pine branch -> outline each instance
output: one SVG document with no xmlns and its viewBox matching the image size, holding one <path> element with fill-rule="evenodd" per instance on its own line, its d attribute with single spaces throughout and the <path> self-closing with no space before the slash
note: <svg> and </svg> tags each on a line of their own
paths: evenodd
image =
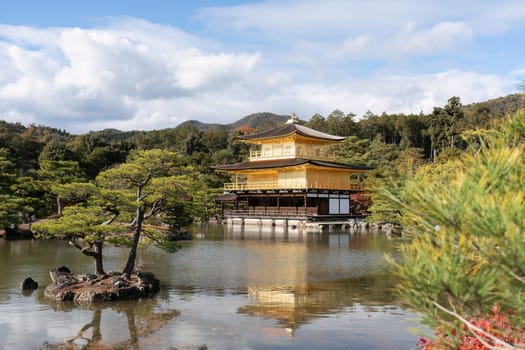
<svg viewBox="0 0 525 350">
<path fill-rule="evenodd" d="M 118 217 L 120 213 L 117 211 L 113 213 L 112 217 L 101 224 L 102 225 L 109 225 L 114 222 L 114 220 Z"/>
<path fill-rule="evenodd" d="M 69 241 L 72 244 L 84 254 L 84 255 L 92 257 L 97 257 L 98 255 L 98 253 L 90 251 L 89 248 L 90 250 L 93 246 L 93 243 L 88 243 L 89 245 L 89 247 L 83 247 L 77 243 L 78 237 L 76 237 Z"/>
</svg>

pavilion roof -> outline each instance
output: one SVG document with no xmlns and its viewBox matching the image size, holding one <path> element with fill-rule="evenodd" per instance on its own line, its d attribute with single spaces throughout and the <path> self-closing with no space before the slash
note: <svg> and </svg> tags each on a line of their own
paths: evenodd
<svg viewBox="0 0 525 350">
<path fill-rule="evenodd" d="M 296 166 L 306 164 L 310 164 L 324 167 L 354 170 L 372 170 L 373 167 L 354 165 L 344 164 L 326 161 L 298 158 L 292 158 L 288 159 L 268 160 L 259 161 L 255 161 L 217 166 L 211 167 L 217 170 L 224 171 L 231 171 L 255 169 L 261 169 L 278 168 Z"/>
<path fill-rule="evenodd" d="M 313 138 L 317 139 L 335 141 L 341 141 L 346 138 L 342 136 L 337 136 L 321 132 L 298 124 L 294 122 L 290 122 L 283 125 L 279 127 L 258 133 L 242 136 L 239 138 L 247 141 L 256 140 L 274 138 L 282 137 L 296 133 L 305 137 Z"/>
</svg>

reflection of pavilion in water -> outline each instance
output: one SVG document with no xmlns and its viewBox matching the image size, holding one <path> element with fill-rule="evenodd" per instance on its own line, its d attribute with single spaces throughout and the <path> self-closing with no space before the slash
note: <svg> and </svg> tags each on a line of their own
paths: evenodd
<svg viewBox="0 0 525 350">
<path fill-rule="evenodd" d="M 259 257 L 246 263 L 246 269 L 256 274 L 248 287 L 249 303 L 239 308 L 238 313 L 274 319 L 284 328 L 292 334 L 298 328 L 316 318 L 325 317 L 342 312 L 351 312 L 361 309 L 378 311 L 378 307 L 386 311 L 390 308 L 384 306 L 386 302 L 395 305 L 395 298 L 389 290 L 390 282 L 385 272 L 375 275 L 357 276 L 353 278 L 339 278 L 322 275 L 324 270 L 319 270 L 317 265 L 327 263 L 326 258 L 315 259 L 315 251 L 333 249 L 335 254 L 344 249 L 355 250 L 357 255 L 362 255 L 362 251 L 374 251 L 378 244 L 371 235 L 327 234 L 308 234 L 285 227 L 268 228 L 246 227 L 242 229 L 236 229 L 225 233 L 225 239 L 240 239 L 253 241 L 249 246 L 255 256 L 264 255 L 263 259 Z M 280 241 L 284 244 L 264 244 L 264 241 Z M 309 250 L 313 251 L 314 258 L 308 255 Z M 318 256 L 326 257 L 326 253 Z"/>
<path fill-rule="evenodd" d="M 264 286 L 250 287 L 248 291 L 250 299 L 250 303 L 238 309 L 239 313 L 268 318 L 277 320 L 280 326 L 284 328 L 292 334 L 302 325 L 307 323 L 316 318 L 325 317 L 342 312 L 373 311 L 396 312 L 395 296 L 386 289 L 380 289 L 383 279 L 381 275 L 376 277 L 367 277 L 349 280 L 342 280 L 314 283 L 306 285 L 285 287 L 281 286 Z M 384 306 L 385 302 L 392 306 Z"/>
<path fill-rule="evenodd" d="M 308 323 L 313 318 L 320 317 L 324 314 L 332 314 L 342 311 L 346 307 L 344 299 L 337 299 L 337 292 L 333 290 L 324 290 L 309 286 L 283 287 L 266 287 L 249 287 L 248 291 L 251 303 L 238 309 L 238 312 L 255 316 L 270 318 L 278 320 L 279 324 L 293 334 L 294 331 L 302 324 Z"/>
<path fill-rule="evenodd" d="M 308 240 L 312 240 L 312 236 L 316 241 L 321 235 L 314 235 L 307 233 L 303 230 L 286 226 L 266 226 L 260 225 L 234 226 L 231 225 L 223 227 L 226 229 L 225 233 L 225 239 L 232 239 L 270 241 L 306 242 Z"/>
<path fill-rule="evenodd" d="M 252 226 L 222 226 L 221 234 L 225 240 L 243 240 L 283 242 L 291 242 L 304 243 L 309 247 L 315 246 L 328 248 L 337 246 L 351 249 L 352 250 L 377 250 L 382 251 L 392 245 L 388 244 L 384 234 L 377 231 L 369 231 L 361 230 L 356 233 L 350 233 L 344 230 L 338 231 L 334 231 L 332 235 L 327 232 L 309 232 L 300 228 L 293 228 L 289 226 L 276 226 L 254 225 Z"/>
</svg>

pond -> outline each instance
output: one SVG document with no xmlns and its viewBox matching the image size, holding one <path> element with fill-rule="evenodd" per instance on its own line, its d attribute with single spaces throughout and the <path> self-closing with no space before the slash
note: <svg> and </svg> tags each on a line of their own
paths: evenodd
<svg viewBox="0 0 525 350">
<path fill-rule="evenodd" d="M 423 330 L 418 315 L 403 308 L 392 290 L 396 280 L 388 273 L 385 253 L 394 254 L 399 241 L 387 239 L 383 234 L 362 233 L 350 234 L 342 232 L 307 233 L 292 229 L 211 225 L 193 226 L 194 240 L 182 243 L 182 249 L 172 255 L 151 247 L 142 247 L 137 264 L 142 270 L 154 272 L 161 281 L 161 292 L 154 297 L 145 300 L 81 305 L 69 303 L 49 303 L 43 296 L 44 287 L 51 282 L 47 271 L 60 265 L 66 265 L 76 273 L 93 271 L 92 261 L 63 241 L 0 241 L 0 349 L 268 349 L 414 349 Z M 108 246 L 105 250 L 105 271 L 120 270 L 127 259 L 127 249 Z M 31 277 L 40 283 L 40 288 L 34 292 L 22 294 L 18 286 L 25 277 Z"/>
</svg>

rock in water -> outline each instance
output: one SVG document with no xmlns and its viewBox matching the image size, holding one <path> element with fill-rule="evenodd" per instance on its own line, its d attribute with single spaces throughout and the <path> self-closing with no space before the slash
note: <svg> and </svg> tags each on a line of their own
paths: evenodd
<svg viewBox="0 0 525 350">
<path fill-rule="evenodd" d="M 50 271 L 50 277 L 52 281 L 55 284 L 59 284 L 60 279 L 69 278 L 71 275 L 71 271 L 68 267 L 64 266 L 60 266 L 51 270 Z"/>
<path fill-rule="evenodd" d="M 181 230 L 173 231 L 169 233 L 169 239 L 173 241 L 190 240 L 194 239 L 193 238 L 192 234 L 186 230 L 182 229 Z"/>
<path fill-rule="evenodd" d="M 29 277 L 22 282 L 20 286 L 22 290 L 33 290 L 38 289 L 38 283 L 31 278 Z"/>
<path fill-rule="evenodd" d="M 147 294 L 159 292 L 160 288 L 160 281 L 156 278 L 154 274 L 150 272 L 141 272 L 137 273 L 137 281 L 139 285 L 146 289 Z"/>
</svg>

